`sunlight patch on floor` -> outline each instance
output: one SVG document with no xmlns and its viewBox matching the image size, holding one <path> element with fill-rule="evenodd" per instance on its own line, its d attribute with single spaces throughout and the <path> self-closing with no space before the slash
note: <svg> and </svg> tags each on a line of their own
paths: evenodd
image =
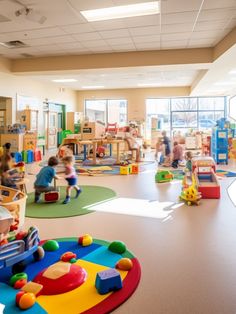
<svg viewBox="0 0 236 314">
<path fill-rule="evenodd" d="M 129 215 L 145 217 L 156 218 L 161 219 L 165 219 L 171 215 L 173 211 L 173 208 L 176 204 L 172 202 L 160 202 L 156 200 L 155 201 L 151 201 L 143 199 L 127 198 L 116 198 L 109 201 L 87 207 L 88 210 L 98 211 L 102 212 Z"/>
<path fill-rule="evenodd" d="M 236 192 L 235 194 L 236 188 L 236 180 L 232 182 L 230 186 L 229 185 L 227 192 L 228 190 L 228 194 L 230 198 L 234 205 L 235 207 L 236 205 Z"/>
</svg>

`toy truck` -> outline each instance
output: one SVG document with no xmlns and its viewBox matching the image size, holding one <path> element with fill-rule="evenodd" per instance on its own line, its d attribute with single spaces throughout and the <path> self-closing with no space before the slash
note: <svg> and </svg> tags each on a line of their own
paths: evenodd
<svg viewBox="0 0 236 314">
<path fill-rule="evenodd" d="M 0 245 L 0 269 L 7 267 L 12 267 L 12 272 L 15 273 L 21 272 L 24 270 L 25 266 L 24 262 L 28 257 L 32 255 L 36 261 L 42 259 L 44 255 L 43 248 L 38 246 L 39 242 L 38 229 L 34 227 L 31 227 L 28 232 L 26 236 L 21 240 L 14 240 L 6 244 Z M 7 233 L 9 232 L 11 224 L 13 219 L 7 209 L 1 206 L 0 209 L 0 237 L 7 237 Z"/>
</svg>

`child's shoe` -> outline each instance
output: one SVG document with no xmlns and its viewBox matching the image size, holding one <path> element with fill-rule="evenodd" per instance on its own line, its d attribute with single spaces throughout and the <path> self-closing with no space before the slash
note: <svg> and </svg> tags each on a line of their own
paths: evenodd
<svg viewBox="0 0 236 314">
<path fill-rule="evenodd" d="M 82 191 L 83 190 L 79 189 L 76 191 L 76 195 L 75 198 L 78 198 L 80 194 Z"/>
<path fill-rule="evenodd" d="M 68 196 L 67 195 L 65 199 L 62 203 L 62 204 L 66 204 L 70 202 L 70 197 Z"/>
<path fill-rule="evenodd" d="M 40 203 L 40 197 L 36 196 L 35 197 L 34 203 Z"/>
</svg>

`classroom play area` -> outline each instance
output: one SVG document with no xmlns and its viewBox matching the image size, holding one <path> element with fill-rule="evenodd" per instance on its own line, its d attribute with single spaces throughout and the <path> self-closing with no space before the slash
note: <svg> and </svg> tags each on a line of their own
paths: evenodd
<svg viewBox="0 0 236 314">
<path fill-rule="evenodd" d="M 236 1 L 190 0 L 141 1 L 135 0 L 80 1 L 76 0 L 1 0 L 0 5 L 0 255 L 0 314 L 47 314 L 236 314 L 236 308 L 236 94 Z"/>
</svg>

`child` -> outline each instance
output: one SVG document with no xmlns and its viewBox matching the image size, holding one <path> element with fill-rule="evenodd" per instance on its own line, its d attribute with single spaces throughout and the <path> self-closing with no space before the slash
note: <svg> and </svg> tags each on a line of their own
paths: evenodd
<svg viewBox="0 0 236 314">
<path fill-rule="evenodd" d="M 55 187 L 51 186 L 50 185 L 50 184 L 55 177 L 55 179 L 59 179 L 59 178 L 56 174 L 55 168 L 58 164 L 59 161 L 58 160 L 55 156 L 53 156 L 49 158 L 48 162 L 48 166 L 43 167 L 40 171 L 36 176 L 36 180 L 34 184 L 35 192 L 35 203 L 39 203 L 40 199 L 40 195 L 44 192 L 55 191 Z"/>
<path fill-rule="evenodd" d="M 66 197 L 64 201 L 63 200 L 63 204 L 66 204 L 70 202 L 72 188 L 74 188 L 76 190 L 76 194 L 75 198 L 79 198 L 78 197 L 82 191 L 81 190 L 78 186 L 77 183 L 77 175 L 73 166 L 74 162 L 74 157 L 72 156 L 65 156 L 62 160 L 65 166 L 65 177 L 68 183 L 68 185 L 66 191 Z"/>
<path fill-rule="evenodd" d="M 187 171 L 191 172 L 192 170 L 192 153 L 189 151 L 187 151 L 185 155 L 185 158 L 187 162 L 186 161 L 186 166 L 185 166 L 187 170 Z"/>
<path fill-rule="evenodd" d="M 159 166 L 160 165 L 164 162 L 164 157 L 165 151 L 164 146 L 162 142 L 162 138 L 160 137 L 157 138 L 156 147 L 155 158 L 158 162 Z"/>
<path fill-rule="evenodd" d="M 177 142 L 175 140 L 174 145 L 173 152 L 173 156 L 172 167 L 174 168 L 178 168 L 178 166 L 179 162 L 183 160 L 183 149 L 181 145 Z"/>
<path fill-rule="evenodd" d="M 19 179 L 22 177 L 18 172 L 16 169 L 12 169 L 11 167 L 12 159 L 10 155 L 6 154 L 4 154 L 1 158 L 0 166 L 1 184 L 4 186 L 12 188 L 17 189 L 17 187 L 15 183 L 15 180 Z"/>
<path fill-rule="evenodd" d="M 170 156 L 171 152 L 170 147 L 170 141 L 166 134 L 166 131 L 162 131 L 162 137 L 163 135 L 162 144 L 166 145 L 165 146 L 165 150 L 164 148 L 165 154 L 164 166 L 168 166 L 170 161 Z"/>
</svg>

